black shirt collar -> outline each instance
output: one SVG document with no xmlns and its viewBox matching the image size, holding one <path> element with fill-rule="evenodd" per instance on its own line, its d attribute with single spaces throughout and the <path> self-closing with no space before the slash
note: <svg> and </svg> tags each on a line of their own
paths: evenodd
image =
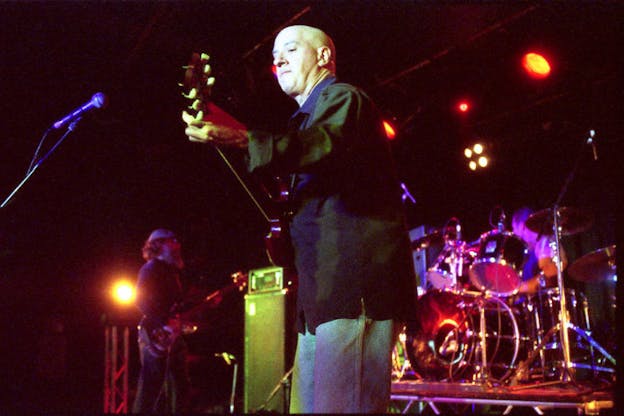
<svg viewBox="0 0 624 416">
<path fill-rule="evenodd" d="M 312 91 L 306 100 L 300 108 L 292 115 L 291 119 L 296 118 L 300 113 L 311 114 L 313 112 L 319 97 L 322 91 L 330 85 L 337 81 L 335 76 L 329 76 L 320 82 Z"/>
</svg>

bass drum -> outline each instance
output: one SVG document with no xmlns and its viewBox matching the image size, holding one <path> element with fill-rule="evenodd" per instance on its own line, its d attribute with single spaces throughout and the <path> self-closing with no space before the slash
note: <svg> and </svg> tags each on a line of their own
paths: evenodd
<svg viewBox="0 0 624 416">
<path fill-rule="evenodd" d="M 520 335 L 517 322 L 510 307 L 499 299 L 492 297 L 488 298 L 475 294 L 458 294 L 453 292 L 435 290 L 426 293 L 417 300 L 414 320 L 408 323 L 406 331 L 406 349 L 413 370 L 425 379 L 434 381 L 483 380 L 498 382 L 505 380 L 515 368 L 520 342 Z M 480 332 L 483 317 L 485 341 L 479 336 Z M 487 362 L 483 365 L 483 346 Z"/>
<path fill-rule="evenodd" d="M 432 290 L 419 297 L 416 303 L 415 314 L 416 319 L 408 323 L 406 330 L 406 349 L 413 369 L 425 379 L 436 380 L 455 379 L 461 376 L 469 364 L 466 360 L 470 342 L 470 329 L 467 308 L 464 296 L 448 291 Z"/>
</svg>

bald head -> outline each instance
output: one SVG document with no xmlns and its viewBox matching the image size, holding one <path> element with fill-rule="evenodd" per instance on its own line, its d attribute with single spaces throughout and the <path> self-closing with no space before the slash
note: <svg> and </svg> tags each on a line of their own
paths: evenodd
<svg viewBox="0 0 624 416">
<path fill-rule="evenodd" d="M 330 55 L 330 64 L 332 73 L 335 73 L 335 66 L 336 52 L 333 40 L 323 31 L 315 27 L 304 25 L 294 25 L 283 28 L 278 35 L 291 36 L 297 37 L 314 49 L 323 48 L 323 47 L 328 48 Z"/>
<path fill-rule="evenodd" d="M 335 48 L 332 39 L 320 29 L 303 25 L 296 25 L 283 28 L 276 37 L 273 50 L 273 62 L 277 70 L 277 76 L 280 86 L 284 92 L 293 98 L 301 105 L 315 86 L 324 79 L 335 74 Z"/>
</svg>

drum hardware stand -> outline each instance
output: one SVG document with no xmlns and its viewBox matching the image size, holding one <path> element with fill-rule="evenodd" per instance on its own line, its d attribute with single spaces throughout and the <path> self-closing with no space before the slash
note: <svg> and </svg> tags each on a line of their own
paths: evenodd
<svg viewBox="0 0 624 416">
<path fill-rule="evenodd" d="M 552 209 L 552 229 L 555 239 L 553 259 L 555 263 L 557 272 L 557 283 L 560 299 L 558 319 L 558 323 L 548 331 L 535 350 L 530 353 L 526 360 L 519 365 L 516 374 L 512 379 L 512 383 L 524 376 L 537 353 L 541 353 L 548 339 L 558 330 L 560 338 L 559 346 L 563 356 L 563 366 L 560 379 L 552 382 L 540 383 L 539 385 L 567 383 L 575 383 L 575 369 L 584 367 L 571 361 L 568 329 L 572 329 L 576 333 L 584 338 L 591 346 L 596 349 L 615 366 L 617 361 L 586 332 L 569 321 L 565 288 L 563 279 L 560 236 L 563 230 L 559 224 L 560 216 L 560 203 L 577 170 L 583 153 L 579 152 L 573 168 L 568 175 Z M 616 372 L 612 368 L 596 367 L 593 351 L 591 351 L 592 363 L 591 368 L 595 371 Z M 593 138 L 595 134 L 595 130 L 590 130 L 590 138 L 582 145 L 591 144 L 594 149 Z M 594 150 L 594 161 L 598 159 Z"/>
<path fill-rule="evenodd" d="M 476 376 L 476 381 L 486 384 L 489 387 L 494 387 L 494 383 L 491 379 L 492 375 L 490 367 L 488 363 L 487 334 L 487 327 L 485 314 L 487 297 L 481 296 L 477 298 L 477 306 L 479 309 L 479 341 L 481 365 Z M 512 327 L 514 339 L 519 343 L 520 337 L 519 331 L 515 322 L 512 322 Z M 516 348 L 510 366 L 511 369 L 517 357 L 517 352 L 518 344 L 516 344 Z M 509 371 L 497 381 L 501 382 L 509 376 Z M 497 335 L 501 336 L 504 334 L 500 333 Z"/>
<path fill-rule="evenodd" d="M 481 298 L 478 303 L 479 313 L 479 328 L 480 332 L 479 336 L 480 340 L 480 344 L 481 366 L 479 371 L 478 376 L 479 381 L 487 383 L 490 388 L 492 383 L 489 380 L 489 370 L 487 358 L 487 343 L 486 336 L 487 329 L 485 319 L 485 306 Z"/>
<path fill-rule="evenodd" d="M 574 383 L 575 368 L 591 368 L 594 372 L 601 371 L 614 373 L 616 370 L 606 367 L 596 367 L 593 348 L 597 349 L 602 355 L 614 365 L 616 365 L 616 360 L 585 331 L 570 322 L 568 317 L 565 290 L 563 282 L 562 269 L 562 263 L 560 253 L 560 240 L 559 235 L 561 230 L 559 224 L 559 209 L 556 204 L 553 210 L 553 231 L 555 235 L 554 254 L 554 258 L 557 270 L 557 276 L 560 301 L 560 309 L 558 315 L 558 323 L 549 330 L 541 340 L 538 345 L 519 366 L 515 375 L 512 379 L 512 383 L 525 377 L 529 366 L 535 358 L 536 354 L 542 354 L 548 340 L 559 331 L 560 342 L 554 342 L 560 348 L 563 355 L 563 366 L 561 375 L 559 380 L 550 382 L 546 382 L 524 387 L 526 388 L 564 383 Z M 572 362 L 570 355 L 570 349 L 568 329 L 572 330 L 583 338 L 590 344 L 592 363 L 591 367 Z"/>
</svg>

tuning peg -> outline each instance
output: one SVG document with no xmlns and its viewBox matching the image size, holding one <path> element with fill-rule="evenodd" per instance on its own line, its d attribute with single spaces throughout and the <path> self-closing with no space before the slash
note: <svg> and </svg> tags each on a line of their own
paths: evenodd
<svg viewBox="0 0 624 416">
<path fill-rule="evenodd" d="M 209 77 L 206 82 L 206 85 L 210 87 L 214 86 L 215 82 L 215 78 L 213 77 Z"/>
<path fill-rule="evenodd" d="M 205 53 L 201 53 L 200 58 L 201 60 L 205 61 L 209 60 L 210 56 L 209 55 Z"/>
<path fill-rule="evenodd" d="M 182 94 L 185 98 L 192 99 L 192 100 L 196 99 L 197 95 L 197 90 L 196 88 L 192 88 L 189 92 L 188 94 L 182 93 Z"/>
</svg>

